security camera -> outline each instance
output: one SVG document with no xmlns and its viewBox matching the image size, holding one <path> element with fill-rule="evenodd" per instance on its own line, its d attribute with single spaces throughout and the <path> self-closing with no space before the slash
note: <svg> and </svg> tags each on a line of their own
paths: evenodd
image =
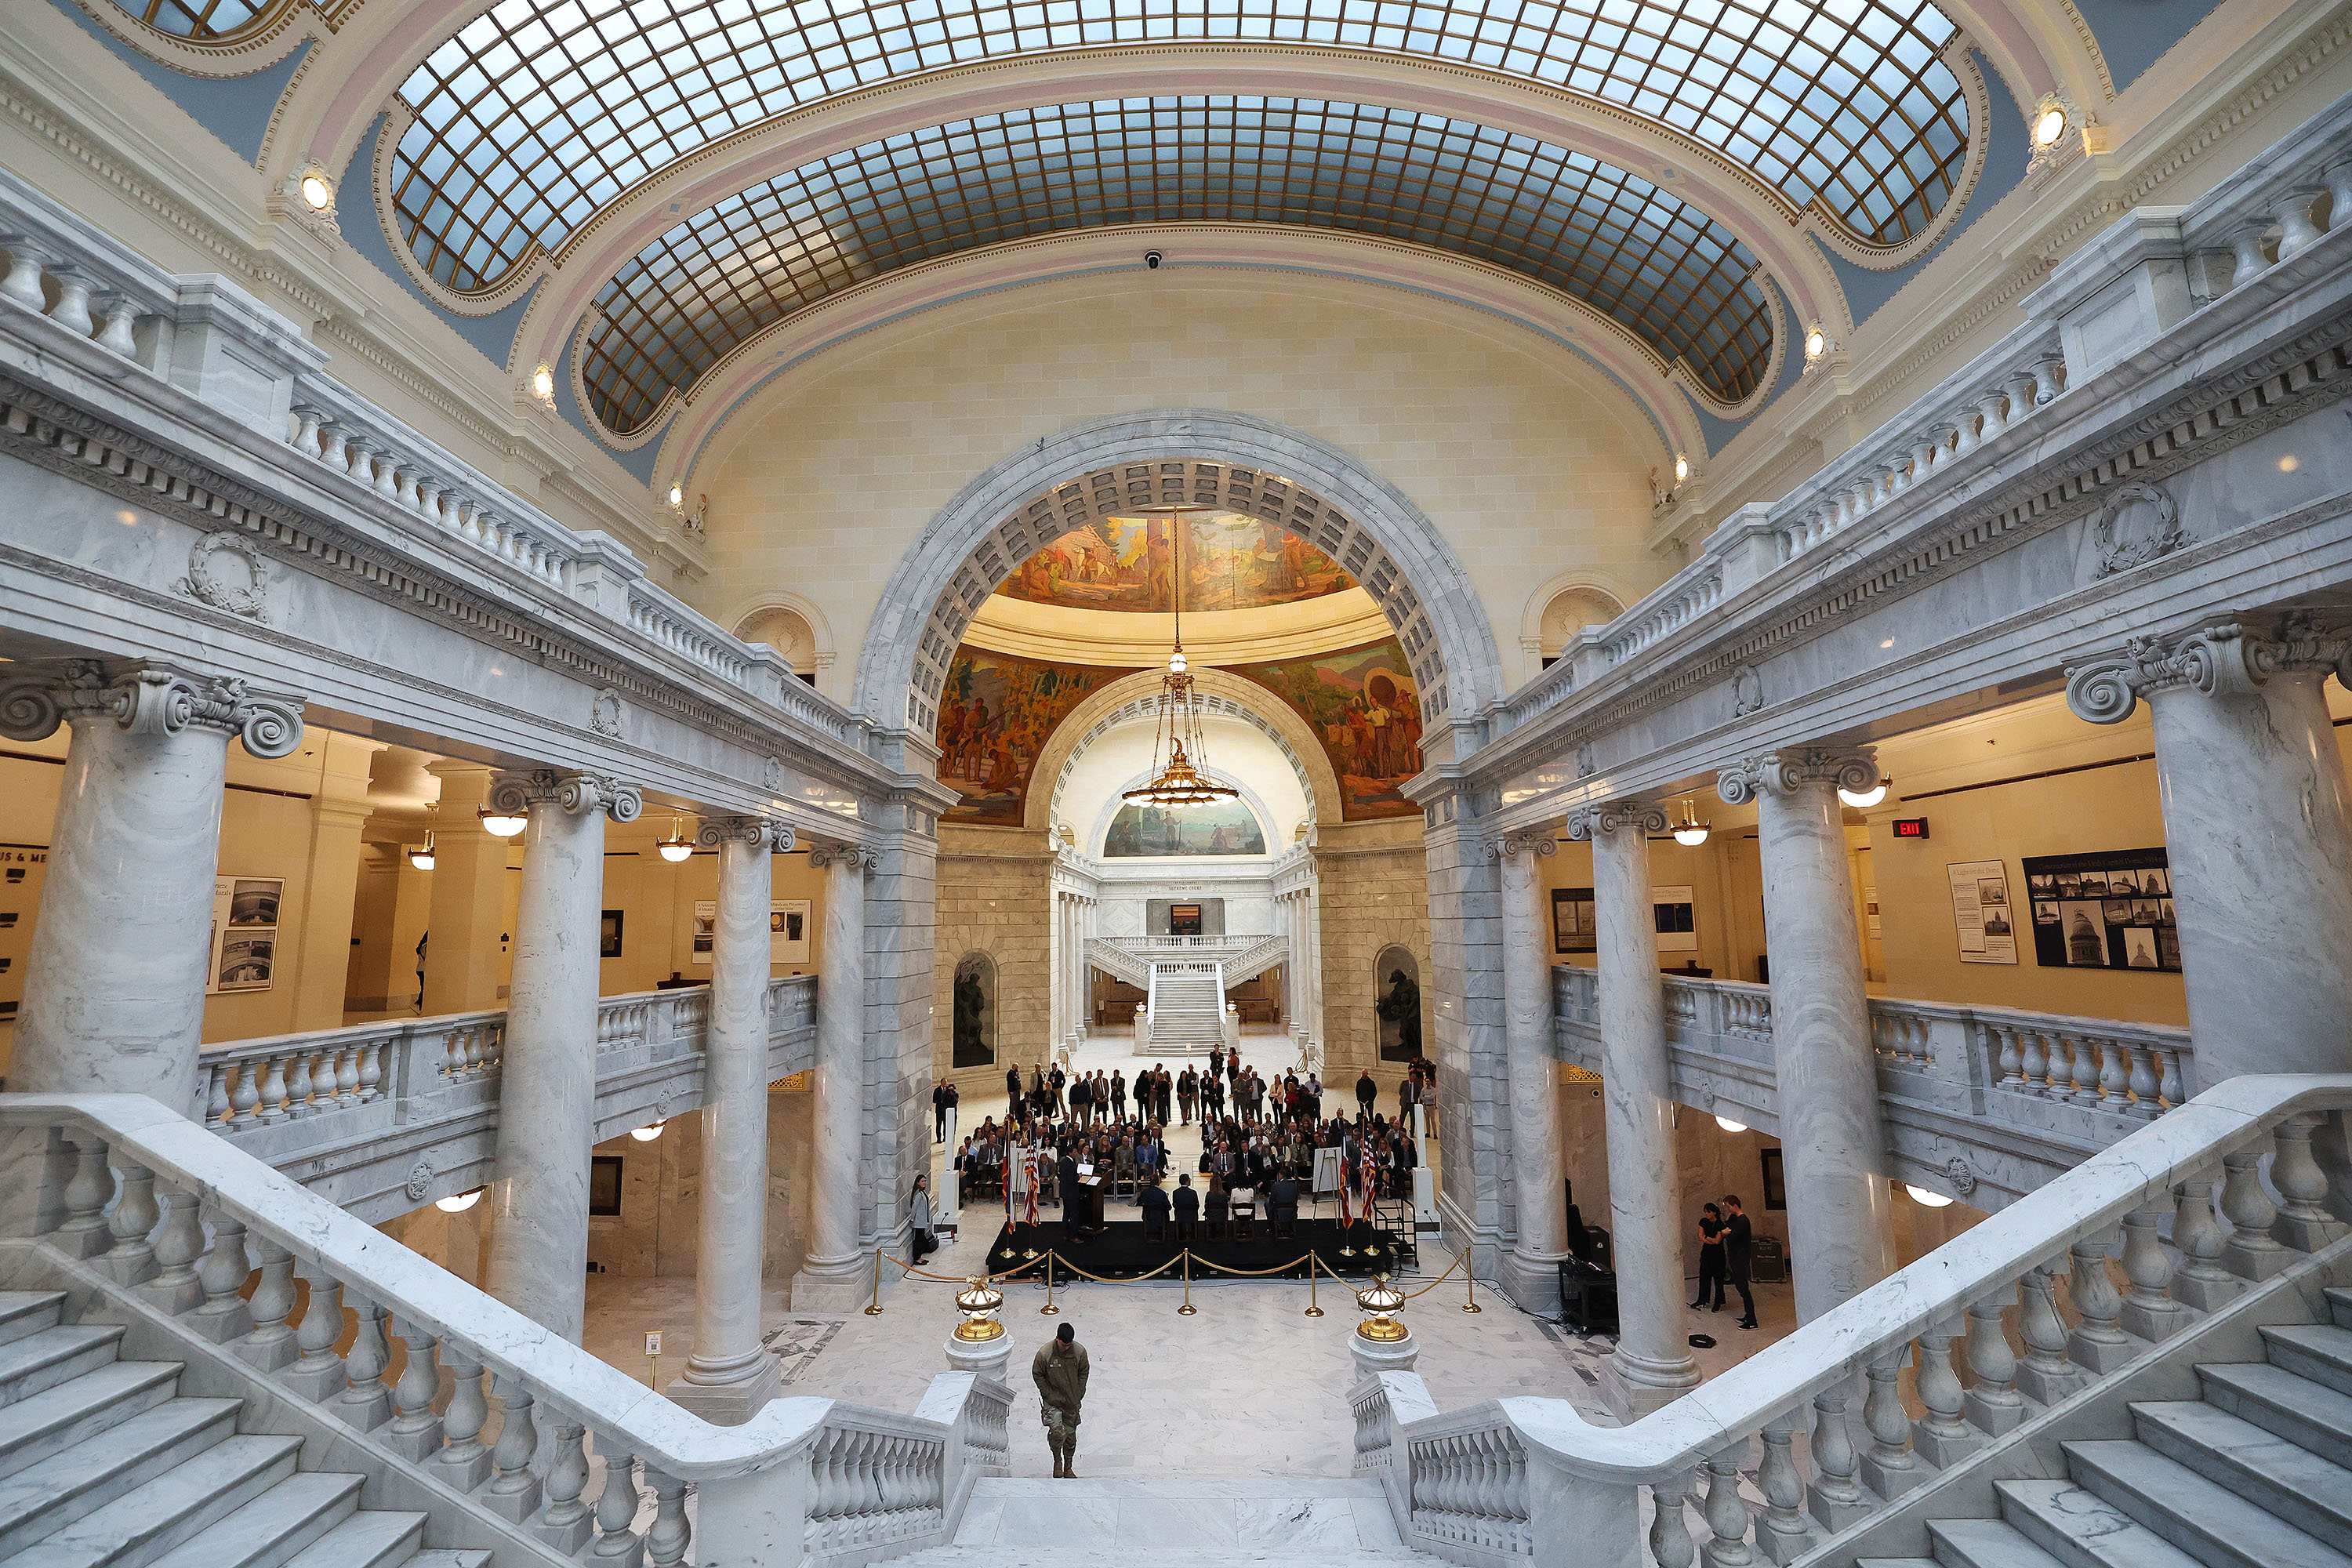
<svg viewBox="0 0 2352 1568">
<path fill-rule="evenodd" d="M 1154 249 L 1144 252 L 1144 263 L 1148 269 L 1157 269 L 1162 265 L 1163 256 L 1160 251 Z"/>
</svg>

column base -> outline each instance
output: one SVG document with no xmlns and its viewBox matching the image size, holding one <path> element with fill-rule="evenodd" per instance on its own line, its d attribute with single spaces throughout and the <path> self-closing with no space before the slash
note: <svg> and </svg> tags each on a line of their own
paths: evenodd
<svg viewBox="0 0 2352 1568">
<path fill-rule="evenodd" d="M 675 1379 L 666 1391 L 668 1399 L 712 1425 L 743 1425 L 780 1394 L 781 1381 L 780 1366 L 775 1357 L 762 1349 L 756 1361 L 731 1381 L 701 1383 L 693 1381 L 691 1373 Z"/>
<path fill-rule="evenodd" d="M 1014 1343 L 1009 1331 L 989 1341 L 971 1342 L 959 1339 L 950 1334 L 945 1342 L 945 1357 L 951 1371 L 965 1372 L 1001 1383 L 1007 1383 L 1010 1362 Z"/>
<path fill-rule="evenodd" d="M 1541 1317 L 1558 1319 L 1562 1311 L 1558 1267 L 1562 1258 L 1524 1254 L 1516 1250 L 1502 1253 L 1496 1260 L 1496 1279 L 1502 1289 L 1521 1309 Z"/>
<path fill-rule="evenodd" d="M 874 1265 L 862 1257 L 834 1263 L 812 1261 L 793 1276 L 788 1287 L 790 1308 L 793 1310 L 842 1315 L 871 1305 L 874 1296 Z"/>
<path fill-rule="evenodd" d="M 1419 1346 L 1410 1333 L 1401 1340 L 1381 1342 L 1365 1339 L 1360 1332 L 1349 1336 L 1351 1356 L 1359 1379 L 1375 1376 L 1381 1372 L 1408 1372 L 1414 1370 Z"/>
<path fill-rule="evenodd" d="M 1595 1370 L 1599 1393 L 1606 1407 L 1622 1421 L 1632 1422 L 1665 1406 L 1699 1385 L 1701 1380 L 1694 1363 L 1685 1362 L 1679 1369 L 1630 1362 L 1622 1352 L 1622 1348 L 1602 1360 Z"/>
</svg>

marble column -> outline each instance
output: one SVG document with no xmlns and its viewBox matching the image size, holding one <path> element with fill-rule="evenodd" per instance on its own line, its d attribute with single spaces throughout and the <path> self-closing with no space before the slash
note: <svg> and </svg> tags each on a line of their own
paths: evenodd
<svg viewBox="0 0 2352 1568">
<path fill-rule="evenodd" d="M 1601 1394 L 1621 1419 L 1636 1419 L 1670 1403 L 1701 1381 L 1685 1341 L 1680 1191 L 1674 1142 L 1671 1069 L 1650 870 L 1649 837 L 1669 830 L 1664 812 L 1646 804 L 1614 803 L 1577 810 L 1569 819 L 1568 835 L 1592 844 L 1603 1111 L 1621 1337 L 1600 1370 Z"/>
<path fill-rule="evenodd" d="M 510 840 L 489 834 L 481 826 L 478 809 L 488 804 L 499 776 L 484 765 L 446 759 L 426 765 L 442 783 L 436 825 L 436 863 L 431 878 L 423 1013 L 436 1016 L 498 1008 L 501 964 L 499 937 L 503 929 Z"/>
<path fill-rule="evenodd" d="M 1520 1307 L 1540 1315 L 1555 1316 L 1559 1309 L 1558 1266 L 1568 1255 L 1565 1207 L 1565 1154 L 1558 1096 L 1558 1070 L 1551 1048 L 1550 984 L 1537 861 L 1558 852 L 1553 834 L 1548 827 L 1516 833 L 1490 842 L 1486 851 L 1499 861 L 1503 922 L 1503 974 L 1511 1166 L 1516 1201 L 1516 1239 L 1497 1265 L 1501 1284 Z"/>
<path fill-rule="evenodd" d="M 507 1024 L 503 1045 L 494 1175 L 484 1204 L 492 1216 L 485 1289 L 566 1340 L 578 1343 L 583 1321 L 590 1159 L 593 1131 L 600 930 L 606 820 L 634 822 L 642 811 L 638 789 L 599 775 L 543 771 L 499 779 L 492 798 L 501 811 L 528 815 Z"/>
<path fill-rule="evenodd" d="M 769 919 L 773 886 L 771 856 L 793 848 L 793 829 L 759 817 L 702 821 L 697 842 L 719 855 L 705 1065 L 705 1104 L 701 1115 L 701 1185 L 698 1215 L 695 1342 L 684 1373 L 667 1390 L 670 1398 L 709 1422 L 735 1425 L 746 1422 L 779 1393 L 779 1363 L 762 1343 L 761 1304 L 769 1169 L 767 1006 L 771 970 Z"/>
<path fill-rule="evenodd" d="M 294 1003 L 289 1023 L 294 1032 L 339 1027 L 344 1023 L 358 881 L 365 847 L 362 835 L 373 812 L 367 796 L 373 757 L 388 744 L 339 733 L 319 732 L 312 737 L 320 754 L 320 773 L 313 800 L 309 875 L 301 907 L 299 944 L 291 966 Z M 280 940 L 281 973 L 287 970 L 287 944 Z"/>
<path fill-rule="evenodd" d="M 816 1000 L 813 1184 L 808 1251 L 790 1287 L 793 1310 L 845 1312 L 866 1300 L 873 1279 L 859 1244 L 859 1183 L 865 1065 L 865 877 L 878 857 L 860 845 L 819 845 L 811 850 L 811 863 L 825 872 L 824 917 Z"/>
<path fill-rule="evenodd" d="M 298 700 L 250 689 L 246 682 L 153 661 L 69 660 L 11 665 L 0 683 L 0 735 L 24 742 L 45 740 L 64 724 L 70 733 L 42 896 L 29 947 L 7 1088 L 35 1093 L 145 1093 L 183 1115 L 192 1110 L 211 945 L 227 742 L 235 735 L 257 759 L 283 758 L 298 746 L 304 730 Z"/>
<path fill-rule="evenodd" d="M 2144 696 L 2151 704 L 2160 796 L 2199 1090 L 2242 1073 L 2338 1073 L 2352 1071 L 2352 963 L 2342 950 L 2342 933 L 2352 927 L 2352 807 L 2323 689 L 2329 672 L 2352 684 L 2352 639 L 2297 619 L 2214 626 L 2175 638 L 2133 638 L 2123 654 L 2070 670 L 2066 696 L 2076 715 L 2103 725 L 2127 718 Z"/>
<path fill-rule="evenodd" d="M 1878 766 L 1867 752 L 1800 746 L 1750 758 L 1721 773 L 1718 792 L 1731 805 L 1756 801 L 1771 985 L 1772 1034 L 1798 1321 L 1808 1322 L 1884 1278 L 1894 1267 L 1892 1202 L 1885 1169 L 1885 1143 L 1839 788 L 1865 792 L 1878 782 Z"/>
</svg>

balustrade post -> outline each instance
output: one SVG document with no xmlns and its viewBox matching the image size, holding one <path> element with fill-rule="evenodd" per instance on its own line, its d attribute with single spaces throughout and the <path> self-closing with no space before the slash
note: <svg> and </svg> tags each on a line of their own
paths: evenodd
<svg viewBox="0 0 2352 1568">
<path fill-rule="evenodd" d="M 158 1196 L 163 1220 L 152 1245 L 157 1274 L 139 1287 L 139 1294 L 163 1312 L 174 1316 L 188 1311 L 204 1301 L 205 1290 L 194 1267 L 204 1253 L 204 1237 L 194 1194 L 173 1188 Z"/>
<path fill-rule="evenodd" d="M 226 1344 L 253 1331 L 254 1318 L 240 1292 L 251 1271 L 244 1226 L 222 1212 L 215 1210 L 211 1247 L 205 1255 L 199 1278 L 205 1300 L 203 1305 L 187 1317 L 187 1326 L 215 1344 Z"/>
<path fill-rule="evenodd" d="M 75 1169 L 63 1195 L 68 1217 L 47 1240 L 68 1257 L 87 1259 L 97 1256 L 111 1245 L 111 1233 L 104 1209 L 115 1192 L 114 1173 L 108 1163 L 108 1144 L 92 1133 L 78 1131 L 68 1134 L 68 1141 L 74 1152 Z"/>
<path fill-rule="evenodd" d="M 649 1465 L 646 1466 L 646 1479 L 656 1498 L 656 1515 L 645 1540 L 647 1568 L 674 1568 L 685 1562 L 689 1544 L 689 1531 L 684 1507 L 684 1482 Z M 741 1556 L 731 1558 L 719 1555 L 717 1543 L 706 1542 L 706 1562 L 751 1561 Z"/>
<path fill-rule="evenodd" d="M 2227 1242 L 2211 1211 L 2212 1182 L 2199 1181 L 2178 1184 L 2173 1189 L 2177 1201 L 2172 1242 L 2184 1259 L 2171 1286 L 2174 1300 L 2201 1311 L 2211 1312 L 2233 1300 L 2243 1289 L 2243 1282 L 2219 1265 Z"/>
<path fill-rule="evenodd" d="M 392 1392 L 396 1416 L 379 1440 L 412 1462 L 423 1462 L 440 1453 L 446 1434 L 442 1418 L 431 1408 L 438 1394 L 438 1369 L 435 1358 L 436 1340 L 429 1332 L 402 1319 L 394 1319 L 390 1331 L 404 1346 L 404 1363 Z"/>
<path fill-rule="evenodd" d="M 479 1499 L 484 1505 L 510 1522 L 520 1524 L 538 1511 L 542 1500 L 542 1484 L 531 1469 L 540 1446 L 532 1396 L 525 1387 L 503 1374 L 493 1377 L 493 1390 L 502 1405 L 503 1418 L 491 1459 L 498 1472 Z"/>
<path fill-rule="evenodd" d="M 2114 1232 L 2106 1229 L 2075 1241 L 2071 1249 L 2070 1297 L 2080 1320 L 2068 1338 L 2069 1359 L 2102 1376 L 2121 1367 L 2134 1356 L 2134 1346 L 2117 1324 L 2123 1302 L 2106 1266 Z"/>
<path fill-rule="evenodd" d="M 1756 1531 L 1758 1549 L 1775 1564 L 1789 1564 L 1810 1550 L 1816 1541 L 1803 1513 L 1804 1486 L 1793 1452 L 1793 1436 L 1803 1417 L 1802 1405 L 1783 1412 L 1762 1428 L 1763 1454 L 1757 1482 L 1768 1504 L 1767 1511 Z"/>
<path fill-rule="evenodd" d="M 149 1237 L 161 1217 L 154 1194 L 154 1175 L 143 1166 L 126 1163 L 118 1168 L 121 1193 L 108 1224 L 111 1243 L 107 1251 L 95 1259 L 96 1266 L 121 1285 L 136 1285 L 152 1278 L 159 1269 Z"/>
<path fill-rule="evenodd" d="M 2347 1235 L 2348 1226 L 2330 1215 L 2325 1204 L 2329 1194 L 2329 1183 L 2314 1152 L 2314 1137 L 2326 1117 L 2317 1113 L 2290 1118 L 2273 1130 L 2276 1152 L 2271 1179 L 2285 1201 L 2270 1226 L 2270 1236 L 2296 1252 L 2312 1253 Z"/>
<path fill-rule="evenodd" d="M 281 1373 L 281 1381 L 316 1405 L 342 1393 L 348 1386 L 343 1357 L 334 1351 L 344 1329 L 341 1282 L 315 1271 L 308 1276 L 307 1300 L 297 1334 L 299 1360 Z"/>
<path fill-rule="evenodd" d="M 2121 1266 L 2132 1288 L 2119 1309 L 2118 1322 L 2125 1331 L 2151 1342 L 2161 1342 L 2181 1327 L 2185 1317 L 2181 1306 L 2169 1296 L 2175 1268 L 2163 1245 L 2159 1229 L 2163 1214 L 2162 1206 L 2151 1205 L 2135 1211 L 2123 1220 L 2124 1244 Z"/>
<path fill-rule="evenodd" d="M 1925 1482 L 1929 1476 L 1912 1449 L 1912 1423 L 1900 1395 L 1900 1374 L 1911 1353 L 1906 1342 L 1865 1363 L 1867 1387 L 1863 1418 L 1871 1444 L 1860 1465 L 1863 1480 L 1882 1497 L 1890 1500 Z"/>
<path fill-rule="evenodd" d="M 2271 1227 L 2279 1212 L 2265 1192 L 2260 1175 L 2261 1152 L 2254 1149 L 2244 1149 L 2224 1156 L 2225 1177 L 2221 1205 L 2221 1212 L 2233 1227 L 2223 1253 L 2222 1263 L 2231 1272 L 2257 1283 L 2273 1278 L 2294 1261 L 2294 1256 L 2271 1236 Z"/>
<path fill-rule="evenodd" d="M 1816 1475 L 1807 1489 L 1809 1511 L 1828 1534 L 1835 1534 L 1869 1514 L 1870 1507 L 1855 1480 L 1857 1459 L 1847 1418 L 1847 1406 L 1851 1396 L 1849 1384 L 1843 1383 L 1813 1399 L 1814 1419 L 1810 1452 Z"/>
<path fill-rule="evenodd" d="M 2063 1254 L 2032 1268 L 2020 1283 L 2019 1329 L 2028 1352 L 2017 1373 L 2019 1386 L 2026 1394 L 2046 1405 L 2063 1400 L 2087 1384 L 2085 1373 L 2066 1360 L 2067 1331 L 2055 1306 L 2056 1279 L 2065 1258 Z"/>
<path fill-rule="evenodd" d="M 2022 1423 L 2029 1413 L 2016 1388 L 2017 1361 L 2003 1328 L 2004 1301 L 1996 1294 L 1969 1305 L 1968 1361 L 1976 1381 L 1967 1391 L 1963 1404 L 1970 1423 L 1993 1436 L 2003 1436 Z"/>
<path fill-rule="evenodd" d="M 1695 1489 L 1695 1473 L 1682 1472 L 1652 1486 L 1654 1513 L 1649 1534 L 1651 1555 L 1658 1568 L 1691 1568 L 1698 1552 L 1688 1528 L 1685 1511 Z"/>
<path fill-rule="evenodd" d="M 1981 1436 L 1969 1428 L 1964 1419 L 1965 1396 L 1955 1369 L 1952 1347 L 1963 1330 L 1964 1317 L 1958 1314 L 1925 1328 L 1919 1335 L 1915 1385 L 1926 1414 L 1911 1424 L 1913 1451 L 1941 1470 L 1981 1447 Z"/>
<path fill-rule="evenodd" d="M 582 1498 L 591 1472 L 584 1449 L 585 1429 L 582 1424 L 566 1421 L 555 1426 L 554 1457 L 547 1474 L 546 1489 L 548 1503 L 545 1512 L 533 1525 L 539 1538 L 566 1556 L 576 1554 L 588 1542 L 594 1528 L 591 1511 Z"/>
<path fill-rule="evenodd" d="M 634 1567 L 641 1559 L 641 1546 L 632 1528 L 640 1502 L 634 1474 L 635 1458 L 625 1448 L 599 1438 L 597 1446 L 604 1479 L 593 1510 L 597 1534 L 589 1559 L 596 1563 L 620 1563 Z M 790 1541 L 790 1516 L 780 1512 L 777 1516 Z"/>
<path fill-rule="evenodd" d="M 2158 1102 L 2159 1082 L 2155 1047 L 2136 1043 L 2129 1047 L 2131 1059 L 2128 1085 L 2133 1100 L 2128 1113 L 2137 1119 L 2153 1120 L 2161 1113 L 2161 1108 Z"/>
<path fill-rule="evenodd" d="M 1706 1465 L 1708 1480 L 1703 1513 L 1712 1535 L 1700 1552 L 1706 1568 L 1748 1568 L 1756 1559 L 1747 1538 L 1752 1521 L 1739 1492 L 1739 1465 L 1748 1453 L 1748 1441 L 1744 1437 L 1710 1455 Z"/>
<path fill-rule="evenodd" d="M 484 1368 L 469 1351 L 453 1340 L 442 1344 L 453 1375 L 453 1389 L 442 1423 L 446 1443 L 434 1461 L 451 1486 L 461 1492 L 470 1492 L 489 1476 L 494 1461 L 490 1451 L 479 1439 L 489 1412 L 484 1394 Z"/>
<path fill-rule="evenodd" d="M 336 1402 L 336 1414 L 357 1430 L 371 1431 L 391 1419 L 393 1400 L 383 1376 L 391 1360 L 384 1332 L 388 1310 L 364 1296 L 353 1296 L 353 1343 L 344 1362 L 348 1385 Z"/>
<path fill-rule="evenodd" d="M 256 1237 L 256 1251 L 259 1260 L 258 1279 L 247 1306 L 253 1320 L 252 1331 L 232 1346 L 236 1353 L 249 1364 L 265 1373 L 275 1372 L 290 1364 L 299 1352 L 298 1331 L 286 1321 L 297 1303 L 294 1260 L 290 1252 L 264 1235 Z"/>
</svg>

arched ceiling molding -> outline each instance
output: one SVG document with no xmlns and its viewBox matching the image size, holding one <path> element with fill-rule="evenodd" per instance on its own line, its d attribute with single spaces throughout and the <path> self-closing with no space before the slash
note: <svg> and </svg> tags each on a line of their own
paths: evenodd
<svg viewBox="0 0 2352 1568">
<path fill-rule="evenodd" d="M 1336 772 L 1309 728 L 1288 705 L 1255 682 L 1213 667 L 1193 670 L 1204 710 L 1248 722 L 1265 735 L 1289 761 L 1318 822 L 1339 822 L 1345 803 Z M 1052 790 L 1031 789 L 1024 808 L 1024 827 L 1043 830 L 1066 818 L 1062 811 L 1063 789 L 1084 752 L 1118 727 L 1144 719 L 1155 705 L 1161 688 L 1160 671 L 1142 670 L 1111 683 L 1080 701 L 1048 737 L 1031 773 L 1033 781 L 1052 777 Z M 1269 833 L 1288 832 L 1288 825 L 1269 821 Z"/>
<path fill-rule="evenodd" d="M 1678 452 L 1702 455 L 1706 445 L 1691 404 L 1676 390 L 1688 384 L 1615 321 L 1515 273 L 1392 242 L 1327 232 L 1160 226 L 1140 231 L 1085 231 L 993 247 L 887 275 L 778 324 L 721 365 L 665 426 L 653 489 L 660 494 L 675 480 L 692 492 L 707 488 L 775 403 L 792 395 L 820 356 L 856 353 L 875 334 L 922 317 L 940 316 L 940 324 L 1003 309 L 1000 295 L 1018 289 L 1132 283 L 1150 277 L 1192 289 L 1210 284 L 1253 289 L 1292 279 L 1301 287 L 1378 290 L 1403 312 L 1450 329 L 1506 330 L 1500 336 L 1622 416 L 1630 434 L 1658 443 L 1652 460 L 1664 472 Z M 1146 244 L 1162 247 L 1170 259 L 1158 273 L 1146 273 L 1139 256 Z"/>
<path fill-rule="evenodd" d="M 328 37 L 329 24 L 308 0 L 70 0 L 84 15 L 135 52 L 183 74 L 204 79 L 233 79 L 256 73 L 281 61 L 306 40 Z"/>
<path fill-rule="evenodd" d="M 1005 0 L 876 0 L 824 9 L 751 8 L 730 0 L 672 0 L 647 16 L 618 0 L 508 0 L 433 46 L 399 94 L 418 114 L 404 143 L 396 195 L 425 268 L 463 292 L 493 286 L 538 249 L 557 249 L 595 207 L 716 138 L 845 91 L 947 67 L 1115 43 L 1283 41 L 1426 58 L 1548 83 L 1727 148 L 1796 209 L 1812 206 L 1864 245 L 1902 245 L 1949 198 L 1970 132 L 1960 88 L 1940 54 L 1958 28 L 1931 0 L 1727 0 L 1704 11 L 1647 0 L 1529 10 L 1506 0 L 1430 0 L 1360 13 L 1282 0 L 1248 11 L 1202 0 L 1108 0 L 1088 9 L 1041 10 Z"/>
<path fill-rule="evenodd" d="M 1462 120 L 1571 148 L 1645 178 L 1715 219 L 1746 244 L 1786 295 L 1799 321 L 1821 321 L 1838 337 L 1851 325 L 1836 274 L 1807 236 L 1818 230 L 1740 165 L 1635 116 L 1561 92 L 1480 72 L 1408 60 L 1366 61 L 1328 49 L 1202 48 L 1089 52 L 958 69 L 856 94 L 793 113 L 703 149 L 596 215 L 543 268 L 550 281 L 531 296 L 517 335 L 516 363 L 551 363 L 613 275 L 683 218 L 776 174 L 855 147 L 953 121 L 1014 110 L 1096 91 L 1114 70 L 1123 96 L 1180 95 L 1212 79 L 1221 92 L 1376 100 L 1412 112 Z M 412 276 L 436 299 L 457 300 L 411 265 Z M 387 226 L 387 241 L 405 258 L 395 232 Z M 466 308 L 480 311 L 489 300 L 479 297 Z"/>
<path fill-rule="evenodd" d="M 1409 498 L 1341 450 L 1309 435 L 1243 414 L 1178 408 L 1116 416 L 1068 427 L 997 462 L 943 507 L 892 573 L 863 643 L 853 704 L 884 729 L 930 736 L 936 726 L 938 696 L 963 628 L 980 604 L 1022 561 L 1071 528 L 1159 500 L 1176 498 L 1281 521 L 1329 555 L 1380 603 L 1413 671 L 1423 711 L 1424 752 L 1439 761 L 1450 753 L 1452 724 L 1470 721 L 1503 688 L 1491 625 L 1451 546 Z"/>
</svg>

